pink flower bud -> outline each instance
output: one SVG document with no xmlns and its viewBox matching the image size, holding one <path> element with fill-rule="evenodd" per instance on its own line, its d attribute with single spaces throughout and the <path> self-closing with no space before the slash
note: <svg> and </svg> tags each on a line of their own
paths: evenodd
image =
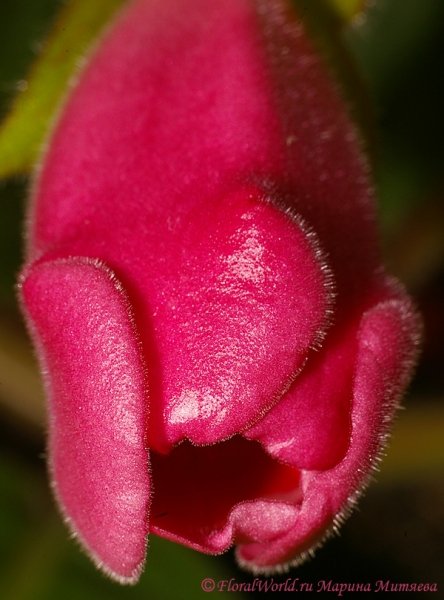
<svg viewBox="0 0 444 600">
<path fill-rule="evenodd" d="M 63 108 L 51 136 L 34 189 L 28 227 L 27 263 L 20 280 L 23 305 L 42 366 L 48 396 L 50 466 L 56 496 L 71 528 L 100 568 L 121 582 L 135 582 L 143 566 L 148 531 L 207 553 L 220 553 L 236 543 L 239 563 L 257 573 L 282 570 L 303 560 L 348 513 L 366 482 L 386 437 L 400 395 L 409 378 L 417 347 L 419 324 L 405 292 L 381 268 L 376 231 L 374 199 L 365 158 L 339 92 L 286 0 L 137 0 L 130 3 L 95 50 Z"/>
</svg>

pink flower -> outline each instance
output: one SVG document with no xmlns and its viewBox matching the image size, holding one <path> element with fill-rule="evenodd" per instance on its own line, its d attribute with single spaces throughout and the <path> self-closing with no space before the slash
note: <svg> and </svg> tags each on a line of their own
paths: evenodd
<svg viewBox="0 0 444 600">
<path fill-rule="evenodd" d="M 300 563 L 346 516 L 366 483 L 386 437 L 400 395 L 407 382 L 416 351 L 419 325 L 408 297 L 381 267 L 376 233 L 374 199 L 361 147 L 338 91 L 285 0 L 137 0 L 130 3 L 97 48 L 63 108 L 48 145 L 34 189 L 28 228 L 27 263 L 21 278 L 22 302 L 42 366 L 48 396 L 50 466 L 56 495 L 70 527 L 101 569 L 122 582 L 135 582 L 144 564 L 147 533 L 151 532 L 207 553 L 219 553 L 236 543 L 239 563 L 258 573 L 284 569 L 288 563 Z"/>
</svg>

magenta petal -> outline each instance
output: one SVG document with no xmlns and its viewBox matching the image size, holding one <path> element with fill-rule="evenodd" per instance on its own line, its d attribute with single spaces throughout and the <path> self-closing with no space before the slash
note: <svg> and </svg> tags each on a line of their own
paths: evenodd
<svg viewBox="0 0 444 600">
<path fill-rule="evenodd" d="M 416 353 L 419 329 L 417 319 L 408 300 L 402 298 L 383 301 L 365 314 L 359 329 L 352 402 L 350 446 L 344 458 L 335 468 L 324 471 L 303 471 L 301 483 L 303 498 L 295 526 L 284 535 L 269 544 L 254 543 L 241 545 L 238 550 L 238 557 L 241 564 L 255 571 L 267 571 L 274 566 L 291 561 L 298 563 L 305 559 L 307 551 L 319 544 L 329 530 L 338 526 L 354 504 L 368 480 L 384 444 L 392 422 L 399 395 L 408 381 Z"/>
<path fill-rule="evenodd" d="M 99 566 L 113 578 L 129 583 L 137 580 L 144 562 L 150 485 L 144 439 L 147 405 L 144 373 L 129 305 L 121 286 L 110 271 L 100 263 L 76 258 L 40 263 L 26 270 L 21 289 L 31 331 L 38 350 L 46 380 L 50 416 L 49 447 L 50 461 L 55 491 L 63 512 L 73 531 Z"/>
<path fill-rule="evenodd" d="M 352 402 L 354 366 L 356 350 L 356 325 L 342 324 L 329 331 L 328 337 L 319 352 L 312 353 L 303 371 L 277 405 L 256 425 L 243 434 L 248 438 L 260 441 L 271 455 L 295 468 L 311 470 L 324 470 L 335 466 L 344 456 L 349 445 L 350 431 L 350 406 Z"/>
<path fill-rule="evenodd" d="M 186 243 L 187 261 L 181 268 L 175 291 L 170 294 L 170 301 L 158 310 L 158 330 L 161 334 L 162 369 L 165 373 L 163 414 L 150 420 L 149 437 L 152 448 L 157 433 L 164 427 L 169 443 L 186 437 L 199 444 L 217 442 L 240 431 L 256 420 L 277 401 L 303 364 L 309 349 L 319 343 L 325 330 L 331 297 L 331 288 L 327 270 L 314 235 L 307 232 L 298 220 L 280 211 L 255 188 L 243 190 L 226 198 L 221 209 L 206 215 L 206 233 L 200 219 L 189 227 Z"/>
</svg>

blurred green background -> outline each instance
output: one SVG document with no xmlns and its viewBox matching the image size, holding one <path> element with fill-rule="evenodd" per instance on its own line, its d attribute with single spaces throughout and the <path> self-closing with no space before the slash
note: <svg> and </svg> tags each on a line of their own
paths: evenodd
<svg viewBox="0 0 444 600">
<path fill-rule="evenodd" d="M 343 39 L 352 52 L 373 103 L 375 115 L 376 153 L 375 177 L 379 191 L 384 254 L 391 271 L 405 282 L 422 312 L 425 324 L 425 341 L 421 362 L 397 422 L 387 458 L 375 483 L 360 502 L 360 508 L 343 527 L 341 536 L 330 541 L 311 561 L 289 574 L 306 582 L 326 581 L 373 583 L 377 581 L 437 583 L 444 598 L 444 364 L 444 22 L 443 0 L 382 0 L 367 12 L 365 21 L 346 30 Z M 235 568 L 232 552 L 223 557 L 208 557 L 152 537 L 146 571 L 137 587 L 126 589 L 108 581 L 93 568 L 68 535 L 54 507 L 47 481 L 44 460 L 44 410 L 38 375 L 16 303 L 14 284 L 21 261 L 21 231 L 28 179 L 23 175 L 0 183 L 0 600 L 32 600 L 94 598 L 207 598 L 199 585 L 205 576 L 217 580 L 235 577 L 237 581 L 251 581 L 251 577 Z M 0 10 L 0 119 L 5 116 L 17 91 L 24 88 L 29 65 L 39 52 L 53 18 L 62 5 L 61 0 L 2 0 Z"/>
</svg>

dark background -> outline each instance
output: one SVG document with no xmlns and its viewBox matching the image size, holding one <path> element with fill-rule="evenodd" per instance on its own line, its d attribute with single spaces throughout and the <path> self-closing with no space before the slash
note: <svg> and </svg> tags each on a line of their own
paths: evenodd
<svg viewBox="0 0 444 600">
<path fill-rule="evenodd" d="M 423 314 L 425 326 L 424 352 L 416 376 L 403 405 L 408 409 L 400 414 L 388 455 L 377 478 L 338 537 L 330 541 L 313 560 L 288 574 L 312 585 L 315 593 L 319 581 L 370 583 L 374 588 L 377 581 L 424 583 L 436 583 L 440 591 L 432 597 L 444 598 L 444 258 L 444 75 L 444 3 L 440 0 L 382 0 L 368 12 L 366 23 L 348 31 L 345 37 L 368 88 L 375 109 L 376 157 L 376 179 L 379 190 L 382 234 L 386 260 L 394 274 L 403 279 Z M 42 400 L 32 356 L 16 304 L 14 284 L 21 261 L 21 230 L 27 183 L 26 177 L 17 177 L 0 183 L 0 599 L 5 600 L 39 600 L 81 598 L 189 598 L 212 597 L 201 591 L 200 581 L 207 576 L 216 580 L 235 577 L 237 582 L 251 581 L 250 576 L 236 569 L 231 552 L 224 557 L 206 557 L 168 542 L 152 539 L 146 571 L 137 587 L 126 589 L 107 581 L 95 570 L 69 537 L 54 507 L 47 483 L 44 461 L 44 433 Z M 61 2 L 57 0 L 2 0 L 0 10 L 0 118 L 6 114 L 21 80 L 26 79 L 28 66 L 39 52 L 40 45 Z M 431 597 L 418 593 L 412 597 Z"/>
</svg>

